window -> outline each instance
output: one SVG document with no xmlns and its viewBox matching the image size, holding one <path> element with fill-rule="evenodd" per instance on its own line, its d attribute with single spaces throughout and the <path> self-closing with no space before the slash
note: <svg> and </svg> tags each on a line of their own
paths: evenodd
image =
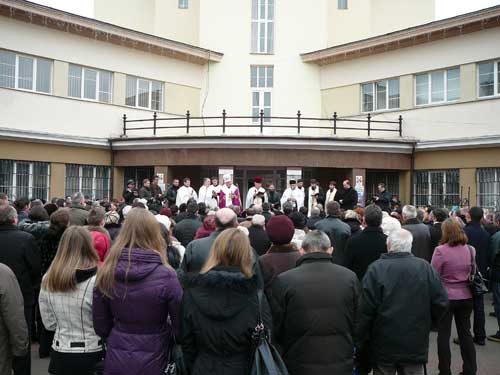
<svg viewBox="0 0 500 375">
<path fill-rule="evenodd" d="M 128 180 L 134 180 L 138 189 L 142 187 L 143 181 L 145 179 L 151 179 L 155 175 L 154 171 L 154 167 L 150 166 L 144 166 L 140 167 L 124 167 L 124 186 L 126 186 Z M 208 174 L 211 176 L 213 174 Z M 214 174 L 217 175 L 218 173 Z"/>
<path fill-rule="evenodd" d="M 340 10 L 344 10 L 348 9 L 348 0 L 338 0 L 338 9 Z"/>
<path fill-rule="evenodd" d="M 65 197 L 70 196 L 77 192 L 82 192 L 86 199 L 110 199 L 110 168 L 103 166 L 82 165 L 74 164 L 66 164 L 65 191 Z"/>
<path fill-rule="evenodd" d="M 126 83 L 126 105 L 135 107 L 144 108 L 157 111 L 162 111 L 163 93 L 163 83 L 159 82 L 131 76 L 127 76 Z"/>
<path fill-rule="evenodd" d="M 253 122 L 258 122 L 260 111 L 264 110 L 264 122 L 270 122 L 271 110 L 272 89 L 274 78 L 274 71 L 273 66 L 251 66 L 251 73 L 252 103 L 252 112 Z"/>
<path fill-rule="evenodd" d="M 416 206 L 422 206 L 449 207 L 460 204 L 459 185 L 459 170 L 457 169 L 448 170 L 416 171 L 414 177 L 414 194 L 413 201 Z"/>
<path fill-rule="evenodd" d="M 478 206 L 496 211 L 500 210 L 500 168 L 479 168 L 476 173 L 477 185 L 478 190 L 477 195 L 477 202 Z"/>
<path fill-rule="evenodd" d="M 365 195 L 367 202 L 374 196 L 378 193 L 378 183 L 385 183 L 386 189 L 391 195 L 395 195 L 399 196 L 399 172 L 368 171 L 366 173 L 366 178 Z"/>
<path fill-rule="evenodd" d="M 179 0 L 178 3 L 178 8 L 181 9 L 188 9 L 189 7 L 189 1 L 187 0 Z"/>
<path fill-rule="evenodd" d="M 395 79 L 385 80 L 363 84 L 362 87 L 362 112 L 367 112 L 399 108 L 400 102 L 399 77 Z"/>
<path fill-rule="evenodd" d="M 255 53 L 272 54 L 274 51 L 274 0 L 252 0 L 252 9 L 251 32 L 252 35 L 251 40 L 251 52 Z"/>
<path fill-rule="evenodd" d="M 20 55 L 10 51 L 0 50 L 0 87 L 12 88 L 47 93 L 51 93 L 52 77 L 52 61 L 46 59 L 23 55 Z"/>
<path fill-rule="evenodd" d="M 460 99 L 460 68 L 453 68 L 451 69 L 438 71 L 420 74 L 416 75 L 415 81 L 416 91 L 416 105 L 425 105 L 435 103 L 441 103 L 453 101 Z"/>
<path fill-rule="evenodd" d="M 478 64 L 478 74 L 479 88 L 478 97 L 487 97 L 496 95 L 500 95 L 500 61 L 496 61 L 494 62 L 489 62 Z"/>
<path fill-rule="evenodd" d="M 30 199 L 42 199 L 46 201 L 49 199 L 50 169 L 50 164 L 43 162 L 17 161 L 13 160 L 0 160 L 0 192 L 4 193 L 12 200 L 21 197 L 26 197 Z"/>
<path fill-rule="evenodd" d="M 107 71 L 103 71 L 70 64 L 69 66 L 68 83 L 68 96 L 76 98 L 80 98 L 108 103 L 111 103 L 111 95 L 112 89 L 111 85 L 112 77 L 112 73 Z"/>
</svg>

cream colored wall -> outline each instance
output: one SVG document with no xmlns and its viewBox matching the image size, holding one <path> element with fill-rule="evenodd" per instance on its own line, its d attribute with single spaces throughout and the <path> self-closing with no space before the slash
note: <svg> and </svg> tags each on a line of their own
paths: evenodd
<svg viewBox="0 0 500 375">
<path fill-rule="evenodd" d="M 170 39 L 194 45 L 199 45 L 199 22 L 200 0 L 189 0 L 189 5 L 188 9 L 178 9 L 178 0 L 94 0 L 94 18 L 124 27 Z"/>
<path fill-rule="evenodd" d="M 120 73 L 114 73 L 113 76 L 113 93 L 112 98 L 113 104 L 120 105 L 125 105 L 126 82 L 126 74 Z"/>
<path fill-rule="evenodd" d="M 414 80 L 414 75 L 406 75 L 400 77 L 400 109 L 404 110 L 405 109 L 409 109 L 415 107 L 415 98 L 414 91 L 415 93 Z"/>
<path fill-rule="evenodd" d="M 68 96 L 68 78 L 69 64 L 65 62 L 56 60 L 53 66 L 53 94 L 60 96 Z"/>
<path fill-rule="evenodd" d="M 191 87 L 173 84 L 167 82 L 165 85 L 165 94 L 164 98 L 165 102 L 164 106 L 166 112 L 172 113 L 185 114 L 188 109 L 190 112 L 191 116 L 200 116 L 200 89 Z"/>
<path fill-rule="evenodd" d="M 335 111 L 339 116 L 350 116 L 359 114 L 360 110 L 360 85 L 352 85 L 331 89 L 322 90 L 322 118 L 331 117 Z"/>
<path fill-rule="evenodd" d="M 468 168 L 464 169 L 459 169 L 459 182 L 460 186 L 463 190 L 462 189 L 463 198 L 468 198 L 470 191 L 470 200 L 469 205 L 473 206 L 477 204 L 477 189 L 476 172 L 476 168 Z"/>
<path fill-rule="evenodd" d="M 66 165 L 63 163 L 57 163 L 53 162 L 50 166 L 50 197 L 61 197 L 61 198 L 65 196 L 65 183 Z"/>
<path fill-rule="evenodd" d="M 328 46 L 343 44 L 349 42 L 387 33 L 393 31 L 406 28 L 433 21 L 435 17 L 435 0 L 397 0 L 348 0 L 348 10 L 339 10 L 337 1 L 333 0 L 328 3 Z"/>
<path fill-rule="evenodd" d="M 465 101 L 474 100 L 477 98 L 477 68 L 475 63 L 465 64 L 460 66 L 460 72 L 461 94 L 461 100 Z"/>
</svg>

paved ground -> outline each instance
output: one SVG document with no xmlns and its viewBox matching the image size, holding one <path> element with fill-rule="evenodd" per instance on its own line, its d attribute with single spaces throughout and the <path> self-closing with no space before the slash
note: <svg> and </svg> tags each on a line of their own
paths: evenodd
<svg viewBox="0 0 500 375">
<path fill-rule="evenodd" d="M 486 346 L 480 347 L 476 345 L 478 367 L 478 371 L 477 375 L 496 375 L 500 374 L 500 343 L 487 341 Z M 432 332 L 430 340 L 428 375 L 438 375 L 438 365 L 436 339 L 436 334 Z M 38 357 L 37 346 L 33 345 L 32 349 L 33 367 L 32 375 L 47 375 L 48 359 L 39 360 Z M 451 344 L 452 354 L 452 369 L 453 375 L 458 375 L 461 371 L 462 362 L 458 345 Z M 496 318 L 486 316 L 486 331 L 488 335 L 495 333 L 498 328 Z M 491 297 L 489 294 L 485 302 L 485 308 L 487 316 L 493 309 L 491 302 Z"/>
</svg>

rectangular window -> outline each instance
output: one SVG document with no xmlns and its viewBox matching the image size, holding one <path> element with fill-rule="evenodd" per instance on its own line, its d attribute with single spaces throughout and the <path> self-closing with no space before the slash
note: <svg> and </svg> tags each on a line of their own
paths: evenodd
<svg viewBox="0 0 500 375">
<path fill-rule="evenodd" d="M 251 71 L 250 80 L 252 91 L 252 112 L 253 122 L 259 122 L 260 110 L 264 110 L 264 122 L 270 122 L 272 102 L 272 90 L 274 82 L 274 71 L 273 66 L 251 66 Z"/>
<path fill-rule="evenodd" d="M 460 68 L 454 68 L 450 69 L 424 73 L 416 75 L 415 79 L 416 95 L 416 106 L 438 103 L 443 103 L 458 100 L 460 99 Z"/>
<path fill-rule="evenodd" d="M 344 10 L 348 9 L 348 0 L 338 0 L 338 9 L 343 10 Z"/>
<path fill-rule="evenodd" d="M 478 190 L 477 195 L 477 202 L 478 206 L 489 209 L 497 212 L 500 208 L 500 168 L 479 168 L 476 173 L 477 185 Z"/>
<path fill-rule="evenodd" d="M 275 0 L 252 0 L 252 8 L 251 15 L 252 13 L 251 26 L 251 53 L 273 54 L 274 50 L 274 26 Z"/>
<path fill-rule="evenodd" d="M 157 111 L 162 111 L 163 103 L 163 83 L 158 81 L 154 81 L 131 76 L 127 76 L 126 83 L 126 105 L 136 107 L 149 109 Z"/>
<path fill-rule="evenodd" d="M 110 175 L 110 168 L 103 166 L 82 165 L 74 164 L 66 164 L 65 191 L 65 197 L 70 196 L 77 192 L 82 192 L 86 199 L 92 200 L 99 199 L 110 199 L 110 188 L 111 184 Z"/>
<path fill-rule="evenodd" d="M 450 207 L 460 204 L 459 181 L 459 169 L 451 169 L 449 170 L 440 170 L 416 171 L 414 177 L 414 194 L 413 199 L 414 205 L 419 206 Z"/>
<path fill-rule="evenodd" d="M 365 196 L 369 199 L 377 194 L 378 192 L 377 188 L 379 183 L 384 183 L 388 192 L 392 195 L 399 196 L 399 172 L 368 171 L 366 173 L 366 185 Z"/>
<path fill-rule="evenodd" d="M 496 95 L 500 95 L 500 61 L 496 61 L 494 62 L 489 62 L 478 64 L 478 97 L 487 97 Z"/>
<path fill-rule="evenodd" d="M 179 0 L 178 3 L 178 8 L 181 9 L 188 9 L 189 7 L 189 1 L 187 0 Z"/>
<path fill-rule="evenodd" d="M 47 93 L 51 93 L 52 75 L 52 61 L 46 59 L 23 55 L 20 55 L 10 51 L 0 50 L 0 87 L 5 87 Z"/>
<path fill-rule="evenodd" d="M 400 105 L 400 98 L 399 77 L 394 79 L 384 80 L 368 83 L 362 85 L 362 112 L 368 112 L 391 109 L 397 109 Z"/>
<path fill-rule="evenodd" d="M 112 74 L 111 72 L 69 64 L 68 81 L 68 96 L 107 103 L 111 103 L 112 81 Z"/>
<path fill-rule="evenodd" d="M 21 197 L 25 197 L 31 199 L 42 199 L 46 201 L 49 199 L 50 169 L 50 164 L 43 162 L 17 161 L 13 160 L 0 160 L 0 192 L 5 193 L 11 201 Z"/>
</svg>

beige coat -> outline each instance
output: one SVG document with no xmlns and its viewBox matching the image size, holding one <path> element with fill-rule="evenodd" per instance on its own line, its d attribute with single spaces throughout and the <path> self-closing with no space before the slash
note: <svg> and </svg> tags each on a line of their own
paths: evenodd
<svg viewBox="0 0 500 375">
<path fill-rule="evenodd" d="M 70 225 L 84 226 L 87 224 L 87 220 L 89 213 L 84 206 L 78 205 L 73 205 L 71 209 L 69 211 L 70 221 Z"/>
<path fill-rule="evenodd" d="M 24 303 L 22 294 L 19 285 L 15 276 L 11 269 L 5 265 L 0 263 L 0 375 L 11 375 L 11 364 L 12 356 L 22 356 L 27 353 L 29 344 L 28 331 L 24 313 Z"/>
</svg>

